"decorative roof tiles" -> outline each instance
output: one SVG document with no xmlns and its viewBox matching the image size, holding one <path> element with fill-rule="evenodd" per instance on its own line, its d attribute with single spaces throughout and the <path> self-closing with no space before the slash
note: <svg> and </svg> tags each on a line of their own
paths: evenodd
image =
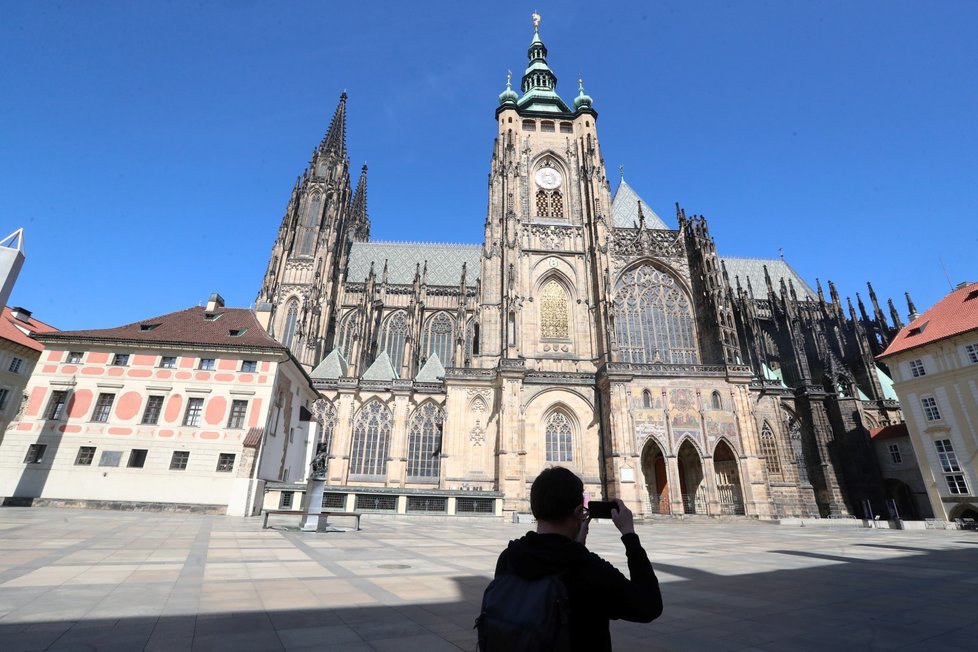
<svg viewBox="0 0 978 652">
<path fill-rule="evenodd" d="M 415 379 L 420 382 L 439 382 L 444 378 L 445 370 L 436 352 L 432 354 L 419 371 Z"/>
<path fill-rule="evenodd" d="M 337 379 L 347 375 L 348 367 L 348 363 L 342 353 L 338 348 L 334 348 L 310 374 L 310 377 L 314 379 Z"/>
<path fill-rule="evenodd" d="M 732 287 L 736 288 L 736 278 L 739 277 L 742 286 L 746 291 L 748 278 L 753 289 L 755 298 L 760 299 L 764 298 L 767 293 L 763 267 L 767 267 L 775 292 L 779 292 L 780 280 L 784 280 L 786 285 L 791 281 L 800 299 L 806 299 L 813 300 L 818 299 L 816 293 L 790 265 L 782 259 L 741 258 L 731 257 L 720 257 L 726 267 Z"/>
<path fill-rule="evenodd" d="M 642 203 L 642 210 L 648 229 L 666 230 L 670 228 L 664 222 L 642 198 L 622 179 L 615 193 L 612 205 L 612 223 L 614 227 L 623 228 L 633 228 L 637 226 L 639 221 L 638 210 L 638 203 Z"/>
<path fill-rule="evenodd" d="M 385 350 L 375 360 L 362 376 L 362 380 L 375 381 L 389 381 L 399 377 L 393 367 L 389 356 Z"/>
<path fill-rule="evenodd" d="M 461 280 L 462 266 L 466 263 L 466 284 L 473 287 L 480 274 L 482 249 L 481 245 L 461 244 L 370 241 L 353 243 L 350 252 L 347 273 L 347 282 L 361 282 L 367 278 L 372 261 L 377 280 L 380 281 L 386 260 L 388 271 L 388 283 L 407 285 L 414 283 L 415 272 L 419 265 L 423 269 L 427 262 L 427 281 L 428 285 L 458 286 Z"/>
</svg>

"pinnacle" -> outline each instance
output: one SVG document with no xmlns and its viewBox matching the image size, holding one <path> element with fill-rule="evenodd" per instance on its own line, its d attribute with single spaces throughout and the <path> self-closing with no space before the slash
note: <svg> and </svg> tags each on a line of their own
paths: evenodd
<svg viewBox="0 0 978 652">
<path fill-rule="evenodd" d="M 346 117 L 346 107 L 347 93 L 343 91 L 327 132 L 320 144 L 319 150 L 331 150 L 344 157 L 346 156 L 346 141 L 345 137 Z"/>
</svg>

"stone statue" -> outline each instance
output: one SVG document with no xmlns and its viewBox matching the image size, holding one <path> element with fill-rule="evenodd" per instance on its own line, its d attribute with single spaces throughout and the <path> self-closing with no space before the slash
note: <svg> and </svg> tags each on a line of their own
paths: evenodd
<svg viewBox="0 0 978 652">
<path fill-rule="evenodd" d="M 320 480 L 324 480 L 326 476 L 327 455 L 321 444 L 316 454 L 311 463 L 311 479 Z"/>
</svg>

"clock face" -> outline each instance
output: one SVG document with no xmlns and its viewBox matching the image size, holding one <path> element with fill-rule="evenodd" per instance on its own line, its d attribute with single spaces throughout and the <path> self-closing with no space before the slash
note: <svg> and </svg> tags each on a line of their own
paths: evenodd
<svg viewBox="0 0 978 652">
<path fill-rule="evenodd" d="M 562 178 L 559 172 L 552 168 L 542 168 L 536 172 L 535 179 L 538 186 L 547 190 L 551 190 L 556 188 L 561 184 Z"/>
</svg>

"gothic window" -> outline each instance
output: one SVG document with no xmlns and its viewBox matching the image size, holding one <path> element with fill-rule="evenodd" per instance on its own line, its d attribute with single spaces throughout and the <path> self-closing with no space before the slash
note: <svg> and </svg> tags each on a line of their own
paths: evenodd
<svg viewBox="0 0 978 652">
<path fill-rule="evenodd" d="M 352 447 L 350 459 L 350 476 L 367 476 L 373 479 L 383 480 L 387 473 L 387 459 L 389 454 L 392 419 L 390 411 L 379 401 L 375 399 L 369 402 L 361 409 L 354 426 Z"/>
<path fill-rule="evenodd" d="M 550 204 L 547 192 L 541 189 L 536 193 L 536 207 L 538 216 L 548 216 L 550 212 Z"/>
<path fill-rule="evenodd" d="M 642 393 L 642 402 L 644 408 L 652 408 L 652 399 L 651 394 L 649 390 L 644 390 Z"/>
<path fill-rule="evenodd" d="M 282 334 L 282 344 L 287 348 L 291 347 L 293 338 L 295 334 L 296 326 L 298 315 L 298 305 L 294 300 L 288 304 L 285 322 Z"/>
<path fill-rule="evenodd" d="M 295 252 L 300 255 L 312 255 L 318 228 L 319 215 L 322 203 L 322 196 L 319 194 L 314 194 L 308 205 L 306 214 L 300 226 L 298 234 L 298 246 Z"/>
<path fill-rule="evenodd" d="M 567 296 L 562 286 L 555 280 L 551 279 L 544 284 L 539 296 L 540 306 L 541 337 L 545 339 L 568 339 L 568 313 Z"/>
<path fill-rule="evenodd" d="M 440 312 L 428 320 L 423 336 L 422 349 L 425 360 L 435 352 L 443 366 L 451 366 L 453 362 L 454 336 L 454 322 L 446 313 Z"/>
<path fill-rule="evenodd" d="M 398 370 L 402 363 L 407 333 L 407 324 L 405 315 L 403 311 L 396 313 L 387 320 L 383 331 L 382 344 L 382 349 L 388 353 L 393 367 Z"/>
<path fill-rule="evenodd" d="M 469 320 L 466 330 L 466 355 L 469 360 L 474 355 L 479 355 L 480 348 L 479 335 L 479 325 L 473 320 Z"/>
<path fill-rule="evenodd" d="M 694 336 L 692 308 L 689 298 L 672 276 L 649 265 L 643 265 L 623 274 L 616 286 L 614 306 L 617 339 L 622 361 L 645 364 L 658 362 L 676 364 L 699 363 Z"/>
<path fill-rule="evenodd" d="M 560 218 L 564 215 L 562 196 L 560 190 L 554 190 L 548 191 L 541 189 L 536 193 L 536 211 L 538 217 Z"/>
<path fill-rule="evenodd" d="M 353 346 L 354 340 L 359 330 L 359 322 L 360 314 L 359 310 L 351 310 L 343 317 L 336 340 L 335 346 L 340 349 L 344 356 L 349 358 Z"/>
<path fill-rule="evenodd" d="M 722 399 L 720 393 L 717 391 L 713 391 L 711 398 L 711 405 L 712 409 L 717 410 L 722 410 L 723 408 Z"/>
<path fill-rule="evenodd" d="M 773 474 L 781 474 L 781 466 L 777 448 L 775 435 L 770 425 L 765 421 L 762 428 L 760 438 L 760 449 L 761 455 L 765 460 L 769 472 Z"/>
<path fill-rule="evenodd" d="M 332 402 L 324 401 L 325 405 L 323 407 L 321 421 L 322 430 L 321 435 L 320 442 L 323 446 L 323 450 L 330 455 L 334 435 L 337 423 L 337 411 Z"/>
<path fill-rule="evenodd" d="M 432 481 L 438 479 L 440 471 L 440 462 L 442 435 L 443 412 L 437 405 L 429 401 L 417 409 L 412 416 L 409 427 L 408 446 L 407 474 L 409 481 Z"/>
<path fill-rule="evenodd" d="M 559 190 L 555 190 L 551 192 L 550 201 L 550 217 L 563 217 L 563 207 L 562 196 Z"/>
<path fill-rule="evenodd" d="M 545 431 L 546 443 L 546 462 L 567 462 L 572 461 L 572 430 L 570 422 L 566 415 L 561 412 L 553 412 L 547 420 Z"/>
</svg>

